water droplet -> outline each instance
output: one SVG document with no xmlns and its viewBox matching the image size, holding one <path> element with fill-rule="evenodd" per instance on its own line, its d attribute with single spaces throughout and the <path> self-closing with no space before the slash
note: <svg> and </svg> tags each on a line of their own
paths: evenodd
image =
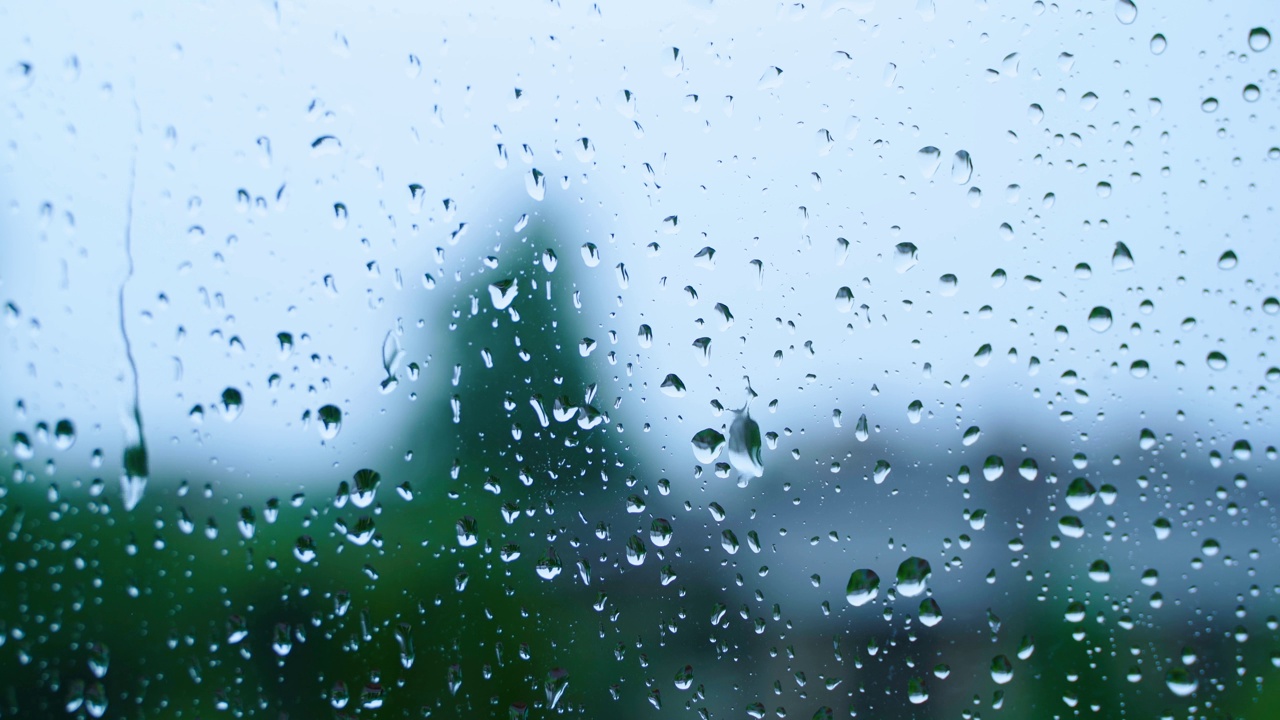
<svg viewBox="0 0 1280 720">
<path fill-rule="evenodd" d="M 1004 469 L 1004 462 L 1002 458 L 996 455 L 991 455 L 985 460 L 983 470 L 984 478 L 988 481 L 993 481 L 998 479 L 1003 475 Z"/>
<path fill-rule="evenodd" d="M 909 700 L 912 704 L 921 704 L 927 701 L 929 697 L 928 691 L 923 679 L 913 676 L 908 681 L 907 695 Z"/>
<path fill-rule="evenodd" d="M 859 607 L 877 598 L 880 579 L 874 571 L 865 568 L 856 570 L 851 574 L 846 590 L 846 598 L 849 604 L 855 607 Z"/>
<path fill-rule="evenodd" d="M 1180 697 L 1187 697 L 1194 693 L 1198 687 L 1198 681 L 1186 668 L 1179 667 L 1168 670 L 1165 678 L 1166 684 L 1173 693 Z"/>
<path fill-rule="evenodd" d="M 783 84 L 783 70 L 775 66 L 770 66 L 764 71 L 757 84 L 757 90 L 766 90 L 778 88 Z"/>
<path fill-rule="evenodd" d="M 749 477 L 762 477 L 764 469 L 761 456 L 762 444 L 762 437 L 758 423 L 751 417 L 748 407 L 744 406 L 741 410 L 734 412 L 734 418 L 730 426 L 727 445 L 730 464 L 741 474 L 739 482 L 743 482 Z"/>
<path fill-rule="evenodd" d="M 1155 55 L 1160 55 L 1167 49 L 1167 38 L 1162 34 L 1158 33 L 1153 35 L 1149 43 L 1150 51 Z"/>
<path fill-rule="evenodd" d="M 317 547 L 313 538 L 308 535 L 304 535 L 297 538 L 293 551 L 295 556 L 300 562 L 309 563 L 314 560 L 317 554 Z"/>
<path fill-rule="evenodd" d="M 1114 270 L 1119 271 L 1131 270 L 1134 266 L 1134 259 L 1128 247 L 1122 242 L 1117 242 L 1114 249 L 1112 257 L 1112 266 Z"/>
<path fill-rule="evenodd" d="M 998 684 L 1007 684 L 1012 680 L 1014 672 L 1013 667 L 1009 659 L 1005 655 L 1001 654 L 994 657 L 990 666 L 990 671 L 992 679 Z"/>
<path fill-rule="evenodd" d="M 243 403 L 243 397 L 240 391 L 234 388 L 226 388 L 221 395 L 221 407 L 224 420 L 229 422 L 235 420 L 241 414 Z"/>
<path fill-rule="evenodd" d="M 1068 487 L 1066 493 L 1066 503 L 1073 511 L 1080 512 L 1092 506 L 1097 494 L 1093 485 L 1086 478 L 1075 478 Z"/>
<path fill-rule="evenodd" d="M 1206 364 L 1212 369 L 1218 371 L 1225 370 L 1228 365 L 1228 359 L 1224 354 L 1218 351 L 1211 351 L 1206 357 Z"/>
<path fill-rule="evenodd" d="M 1115 13 L 1117 18 L 1121 23 L 1126 25 L 1131 24 L 1136 20 L 1138 13 L 1138 9 L 1133 0 L 1116 0 L 1115 5 Z"/>
<path fill-rule="evenodd" d="M 1218 261 L 1218 268 L 1224 270 L 1230 270 L 1235 268 L 1238 263 L 1238 258 L 1233 251 L 1228 250 L 1221 255 Z"/>
<path fill-rule="evenodd" d="M 844 313 L 850 312 L 854 306 L 854 297 L 851 289 L 847 286 L 843 286 L 838 289 L 835 298 L 835 304 L 837 311 Z"/>
<path fill-rule="evenodd" d="M 708 428 L 697 432 L 693 437 L 691 442 L 695 457 L 700 463 L 709 464 L 714 462 L 726 445 L 726 437 L 714 429 Z"/>
<path fill-rule="evenodd" d="M 729 554 L 736 554 L 740 546 L 735 534 L 729 529 L 722 530 L 722 548 Z"/>
<path fill-rule="evenodd" d="M 1088 324 L 1091 329 L 1099 333 L 1104 332 L 1109 329 L 1112 325 L 1113 320 L 1111 312 L 1107 307 L 1099 306 L 1092 309 L 1088 318 Z"/>
<path fill-rule="evenodd" d="M 952 297 L 958 292 L 958 279 L 956 275 L 948 273 L 939 277 L 940 290 L 940 294 L 945 297 Z"/>
<path fill-rule="evenodd" d="M 860 442 L 866 442 L 869 438 L 869 433 L 868 420 L 866 414 L 861 414 L 855 426 L 855 438 Z"/>
<path fill-rule="evenodd" d="M 941 163 L 941 152 L 937 147 L 931 146 L 927 146 L 920 149 L 917 153 L 923 177 L 930 180 L 935 174 Z"/>
<path fill-rule="evenodd" d="M 1111 570 L 1109 564 L 1105 561 L 1100 559 L 1094 561 L 1090 566 L 1088 573 L 1091 580 L 1101 583 L 1108 582 L 1111 577 Z"/>
<path fill-rule="evenodd" d="M 954 183 L 961 185 L 967 184 L 970 180 L 973 172 L 973 165 L 971 156 L 966 150 L 960 150 L 954 153 L 951 170 L 951 176 Z"/>
<path fill-rule="evenodd" d="M 873 481 L 877 484 L 881 484 L 886 480 L 892 469 L 890 463 L 882 459 L 876 461 L 876 463 L 873 469 Z"/>
<path fill-rule="evenodd" d="M 342 147 L 341 142 L 335 137 L 330 135 L 326 135 L 316 138 L 311 145 L 311 153 L 313 157 L 320 157 L 334 155 L 340 152 Z"/>
<path fill-rule="evenodd" d="M 381 479 L 379 472 L 366 468 L 357 471 L 353 476 L 352 484 L 349 495 L 352 505 L 358 508 L 365 508 L 373 503 L 377 488 Z"/>
<path fill-rule="evenodd" d="M 491 300 L 495 309 L 501 311 L 507 309 L 515 299 L 519 292 L 518 279 L 513 278 L 498 281 L 489 285 L 488 288 Z"/>
<path fill-rule="evenodd" d="M 637 535 L 632 535 L 628 540 L 626 546 L 626 556 L 629 563 L 634 566 L 642 565 L 647 555 L 647 549 L 643 540 Z"/>
<path fill-rule="evenodd" d="M 895 267 L 897 272 L 901 274 L 906 272 L 917 264 L 917 246 L 909 242 L 902 242 L 895 245 Z"/>
<path fill-rule="evenodd" d="M 906 559 L 898 567 L 896 589 L 899 594 L 904 597 L 916 597 L 925 591 L 928 579 L 931 575 L 931 567 L 928 561 L 914 556 Z"/>
<path fill-rule="evenodd" d="M 673 530 L 669 521 L 662 518 L 657 518 L 652 521 L 650 531 L 650 541 L 657 547 L 666 547 L 670 542 L 673 535 Z"/>
<path fill-rule="evenodd" d="M 1215 112 L 1219 105 L 1218 100 L 1212 96 L 1202 101 L 1201 106 L 1202 111 L 1209 113 Z"/>
<path fill-rule="evenodd" d="M 671 397 L 678 398 L 684 397 L 686 393 L 686 387 L 682 380 L 675 374 L 668 374 L 664 379 L 660 387 L 663 393 Z"/>
<path fill-rule="evenodd" d="M 76 432 L 73 423 L 67 419 L 61 419 L 55 424 L 54 433 L 54 445 L 57 450 L 66 450 L 72 447 L 76 440 Z"/>
<path fill-rule="evenodd" d="M 920 602 L 918 614 L 920 622 L 927 627 L 931 627 L 935 626 L 942 621 L 942 616 L 940 608 L 937 602 L 932 598 L 926 598 Z"/>
<path fill-rule="evenodd" d="M 546 189 L 546 184 L 545 175 L 536 168 L 532 168 L 525 176 L 525 183 L 526 191 L 533 200 L 540 201 L 544 200 Z"/>
<path fill-rule="evenodd" d="M 476 545 L 478 541 L 477 535 L 478 529 L 478 523 L 475 517 L 469 516 L 464 516 L 456 522 L 456 535 L 459 546 L 464 547 L 470 547 Z"/>
<path fill-rule="evenodd" d="M 1243 99 L 1248 102 L 1255 102 L 1260 99 L 1261 93 L 1260 88 L 1255 84 L 1250 83 L 1245 85 L 1242 92 Z"/>
<path fill-rule="evenodd" d="M 317 416 L 320 422 L 319 428 L 320 434 L 323 439 L 330 440 L 337 436 L 341 428 L 342 418 L 342 413 L 339 408 L 332 404 L 328 404 L 321 407 L 317 412 Z"/>
<path fill-rule="evenodd" d="M 677 671 L 674 678 L 674 683 L 678 690 L 689 690 L 692 686 L 694 678 L 694 672 L 691 665 L 687 665 L 682 669 Z"/>
<path fill-rule="evenodd" d="M 1271 41 L 1271 36 L 1268 30 L 1262 27 L 1257 27 L 1250 30 L 1248 37 L 1248 44 L 1251 50 L 1255 52 L 1261 52 L 1267 49 Z"/>
</svg>

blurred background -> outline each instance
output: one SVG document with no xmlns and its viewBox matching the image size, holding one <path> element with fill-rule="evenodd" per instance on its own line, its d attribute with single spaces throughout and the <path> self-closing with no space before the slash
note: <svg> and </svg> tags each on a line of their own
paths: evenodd
<svg viewBox="0 0 1280 720">
<path fill-rule="evenodd" d="M 1274 397 L 1280 264 L 1273 257 L 1280 176 L 1276 11 L 1265 1 L 1198 8 L 1123 0 L 1076 4 L 847 1 L 811 4 L 676 2 L 637 6 L 542 1 L 442 8 L 411 3 L 56 4 L 0 5 L 4 153 L 0 162 L 0 461 L 0 717 L 814 717 L 1275 717 L 1280 644 Z"/>
</svg>

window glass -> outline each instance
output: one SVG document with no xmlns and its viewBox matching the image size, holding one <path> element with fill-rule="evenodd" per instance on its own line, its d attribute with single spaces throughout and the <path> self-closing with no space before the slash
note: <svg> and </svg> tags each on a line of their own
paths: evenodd
<svg viewBox="0 0 1280 720">
<path fill-rule="evenodd" d="M 0 8 L 0 306 L 0 715 L 7 717 L 816 717 L 1273 717 L 1280 714 L 1275 401 L 1280 274 L 1274 247 L 1280 171 L 1276 13 L 1273 3 L 840 1 L 815 3 L 280 3 L 11 3 Z"/>
</svg>

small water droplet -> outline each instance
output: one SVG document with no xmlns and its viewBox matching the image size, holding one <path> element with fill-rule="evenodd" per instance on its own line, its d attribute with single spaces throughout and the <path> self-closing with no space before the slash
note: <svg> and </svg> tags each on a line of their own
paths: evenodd
<svg viewBox="0 0 1280 720">
<path fill-rule="evenodd" d="M 965 150 L 959 150 L 954 154 L 952 163 L 951 176 L 954 183 L 961 185 L 967 184 L 970 180 L 973 172 L 973 163 L 970 154 Z"/>
<path fill-rule="evenodd" d="M 335 137 L 330 135 L 326 135 L 316 138 L 311 145 L 311 153 L 313 157 L 320 157 L 334 155 L 340 152 L 342 147 L 341 142 Z"/>
<path fill-rule="evenodd" d="M 235 420 L 241 414 L 243 403 L 243 397 L 240 391 L 235 388 L 226 388 L 221 395 L 221 405 L 223 417 L 228 422 Z"/>
<path fill-rule="evenodd" d="M 500 311 L 505 310 L 512 304 L 519 292 L 518 279 L 513 278 L 498 281 L 489 285 L 488 288 L 492 304 L 495 309 Z"/>
<path fill-rule="evenodd" d="M 1122 242 L 1117 242 L 1114 249 L 1112 257 L 1112 266 L 1115 271 L 1124 271 L 1132 269 L 1135 263 L 1132 255 L 1128 247 Z"/>
<path fill-rule="evenodd" d="M 1157 33 L 1151 37 L 1149 44 L 1150 51 L 1155 55 L 1160 55 L 1167 49 L 1167 39 L 1163 34 Z"/>
<path fill-rule="evenodd" d="M 1127 25 L 1131 24 L 1136 20 L 1138 13 L 1138 9 L 1133 0 L 1116 0 L 1115 5 L 1115 14 L 1120 23 Z"/>
<path fill-rule="evenodd" d="M 317 416 L 320 422 L 319 429 L 320 434 L 323 439 L 330 440 L 337 436 L 341 428 L 342 418 L 342 412 L 336 405 L 328 404 L 319 408 L 317 412 Z"/>
<path fill-rule="evenodd" d="M 937 147 L 931 146 L 927 146 L 920 149 L 917 153 L 923 177 L 930 180 L 935 174 L 939 167 L 941 162 L 941 152 Z"/>
</svg>

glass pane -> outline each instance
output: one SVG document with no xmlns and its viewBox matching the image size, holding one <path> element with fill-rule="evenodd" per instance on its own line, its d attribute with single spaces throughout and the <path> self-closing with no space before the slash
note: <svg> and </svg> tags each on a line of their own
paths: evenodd
<svg viewBox="0 0 1280 720">
<path fill-rule="evenodd" d="M 1199 7 L 1125 0 L 1073 4 L 857 0 L 737 6 L 699 2 L 430 4 L 10 4 L 1 8 L 0 239 L 0 461 L 0 714 L 9 717 L 654 717 L 686 711 L 700 717 L 1273 717 L 1280 713 L 1275 431 L 1280 270 L 1272 251 L 1280 192 L 1275 7 L 1261 1 Z"/>
</svg>

